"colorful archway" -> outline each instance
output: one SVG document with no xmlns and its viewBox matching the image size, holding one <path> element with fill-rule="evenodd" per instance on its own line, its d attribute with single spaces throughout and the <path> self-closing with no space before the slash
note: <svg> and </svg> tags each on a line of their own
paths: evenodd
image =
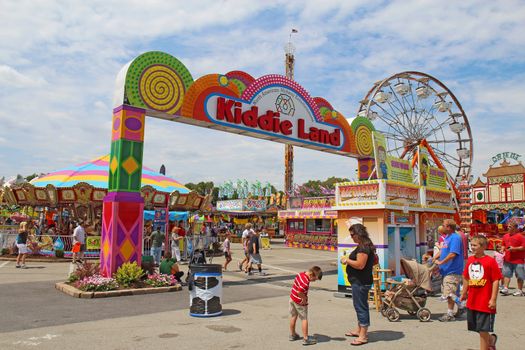
<svg viewBox="0 0 525 350">
<path fill-rule="evenodd" d="M 140 182 L 142 165 L 145 117 L 149 116 L 269 140 L 360 159 L 359 169 L 360 177 L 367 176 L 372 171 L 373 157 L 372 132 L 374 128 L 367 118 L 357 117 L 351 123 L 326 100 L 320 97 L 313 97 L 298 83 L 280 75 L 266 75 L 256 79 L 243 71 L 232 71 L 225 74 L 209 74 L 194 80 L 187 68 L 175 57 L 163 52 L 147 52 L 137 57 L 123 68 L 118 75 L 114 101 L 108 194 L 104 200 L 101 259 L 101 273 L 109 276 L 122 264 L 129 261 L 136 261 L 140 264 L 142 249 L 142 214 L 144 205 L 140 192 Z"/>
</svg>

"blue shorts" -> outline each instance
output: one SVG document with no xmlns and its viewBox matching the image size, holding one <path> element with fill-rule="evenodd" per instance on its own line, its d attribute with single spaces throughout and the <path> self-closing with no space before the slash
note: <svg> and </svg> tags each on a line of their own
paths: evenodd
<svg viewBox="0 0 525 350">
<path fill-rule="evenodd" d="M 525 280 L 525 265 L 523 264 L 515 264 L 506 262 L 505 261 L 503 265 L 502 272 L 503 276 L 507 278 L 512 278 L 514 274 L 518 279 L 520 279 Z"/>
</svg>

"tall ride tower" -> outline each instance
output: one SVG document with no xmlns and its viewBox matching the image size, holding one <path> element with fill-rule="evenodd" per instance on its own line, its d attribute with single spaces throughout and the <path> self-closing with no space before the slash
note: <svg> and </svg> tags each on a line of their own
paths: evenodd
<svg viewBox="0 0 525 350">
<path fill-rule="evenodd" d="M 293 168 L 294 170 L 293 161 L 294 156 L 293 153 L 293 146 L 289 144 L 285 144 L 285 169 L 284 190 L 287 195 L 290 196 L 293 190 Z M 294 78 L 294 67 L 295 57 L 294 59 L 295 46 L 292 44 L 291 39 L 292 34 L 299 32 L 293 28 L 290 34 L 288 43 L 285 46 L 285 70 L 287 78 L 293 80 Z"/>
</svg>

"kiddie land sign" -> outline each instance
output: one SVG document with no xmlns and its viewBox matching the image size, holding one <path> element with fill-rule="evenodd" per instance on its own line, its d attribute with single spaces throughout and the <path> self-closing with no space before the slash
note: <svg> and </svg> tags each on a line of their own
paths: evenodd
<svg viewBox="0 0 525 350">
<path fill-rule="evenodd" d="M 251 104 L 236 98 L 219 94 L 212 94 L 206 99 L 205 108 L 208 119 L 212 122 L 230 128 L 234 128 L 248 131 L 281 139 L 285 139 L 308 145 L 317 145 L 324 148 L 329 148 L 337 150 L 341 149 L 344 143 L 343 131 L 337 126 L 317 121 L 313 112 L 304 100 L 292 90 L 284 86 L 271 86 L 254 95 Z"/>
</svg>

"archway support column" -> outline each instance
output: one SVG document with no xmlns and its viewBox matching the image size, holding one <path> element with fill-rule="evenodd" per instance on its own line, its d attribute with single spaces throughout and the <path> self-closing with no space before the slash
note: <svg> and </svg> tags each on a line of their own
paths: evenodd
<svg viewBox="0 0 525 350">
<path fill-rule="evenodd" d="M 108 195 L 104 198 L 101 243 L 100 266 L 102 276 L 110 277 L 124 263 L 134 261 L 141 265 L 143 233 L 143 219 L 144 201 L 140 193 L 141 185 L 145 115 L 145 110 L 138 108 L 123 105 L 114 109 L 113 114 L 111 151 L 109 165 L 109 178 Z"/>
</svg>

